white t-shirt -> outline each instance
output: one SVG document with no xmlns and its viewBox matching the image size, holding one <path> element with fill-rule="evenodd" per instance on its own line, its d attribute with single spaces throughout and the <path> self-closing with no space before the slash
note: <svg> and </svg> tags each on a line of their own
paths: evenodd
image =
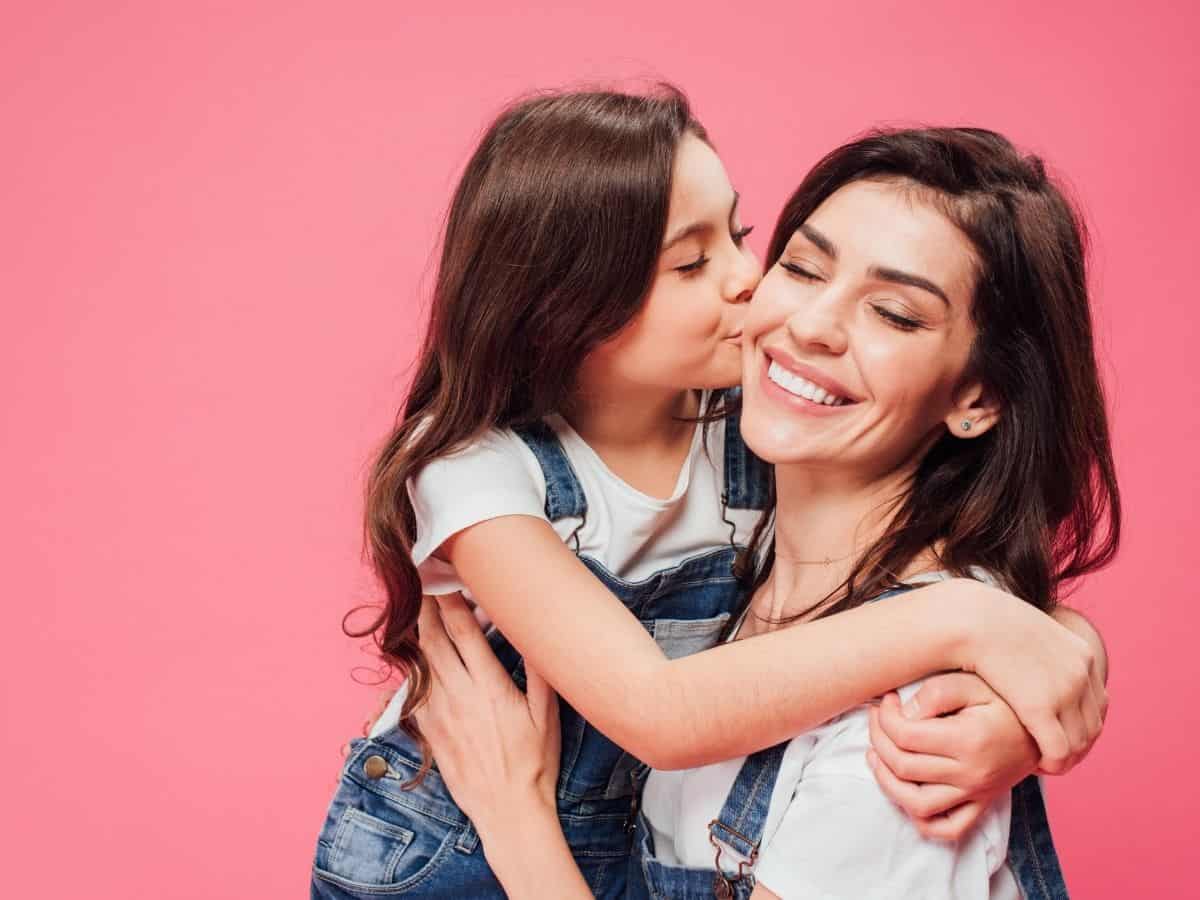
<svg viewBox="0 0 1200 900">
<path fill-rule="evenodd" d="M 1010 795 L 994 803 L 970 835 L 958 843 L 923 838 L 906 814 L 883 795 L 866 761 L 866 751 L 870 747 L 868 706 L 857 707 L 790 741 L 772 795 L 759 855 L 753 869 L 757 881 L 782 898 L 816 900 L 1021 900 L 1017 883 L 1006 862 L 1011 805 Z M 712 869 L 715 855 L 709 839 L 709 822 L 718 817 L 746 757 L 688 770 L 650 772 L 641 803 L 653 839 L 657 859 L 665 864 Z M 732 872 L 741 858 L 727 850 L 722 857 Z M 903 701 L 919 689 L 920 681 L 899 689 Z"/>
<path fill-rule="evenodd" d="M 560 442 L 580 482 L 587 501 L 585 518 L 567 517 L 551 524 L 559 537 L 600 564 L 619 579 L 632 582 L 643 580 L 688 558 L 729 544 L 730 528 L 722 519 L 724 419 L 704 427 L 697 424 L 690 448 L 669 498 L 647 496 L 618 477 L 560 415 L 551 415 L 545 420 Z M 466 589 L 451 564 L 431 556 L 450 536 L 470 526 L 499 516 L 526 515 L 545 520 L 546 481 L 533 451 L 510 429 L 490 431 L 468 448 L 429 463 L 408 486 L 417 521 L 417 539 L 412 552 L 426 594 L 446 594 Z M 726 517 L 735 524 L 735 539 L 744 544 L 758 519 L 760 511 L 731 509 Z"/>
<path fill-rule="evenodd" d="M 696 426 L 691 445 L 669 498 L 647 496 L 618 477 L 560 415 L 551 415 L 544 420 L 557 437 L 578 478 L 588 504 L 585 517 L 565 517 L 551 524 L 559 537 L 602 566 L 623 581 L 638 582 L 687 559 L 730 544 L 730 528 L 723 518 L 725 420 Z M 408 486 L 416 518 L 416 540 L 412 553 L 426 594 L 442 595 L 459 591 L 471 596 L 451 564 L 432 555 L 451 535 L 478 523 L 503 516 L 524 515 L 545 520 L 546 482 L 540 465 L 527 444 L 512 429 L 492 430 L 461 451 L 430 462 Z M 724 517 L 734 524 L 734 540 L 745 545 L 762 511 L 728 508 Z M 399 691 L 370 733 L 374 737 L 396 726 L 405 694 Z M 486 609 L 476 609 L 477 615 L 487 625 Z M 511 552 L 511 548 L 496 547 L 496 553 Z"/>
</svg>

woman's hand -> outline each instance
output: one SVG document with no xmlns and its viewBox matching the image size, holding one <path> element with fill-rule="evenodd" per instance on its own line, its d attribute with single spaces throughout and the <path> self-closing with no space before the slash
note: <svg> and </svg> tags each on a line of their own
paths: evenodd
<svg viewBox="0 0 1200 900">
<path fill-rule="evenodd" d="M 458 806 L 471 818 L 487 847 L 490 835 L 501 835 L 518 817 L 550 815 L 557 831 L 556 792 L 561 739 L 556 695 L 538 674 L 527 669 L 527 693 L 522 694 L 497 660 L 470 608 L 458 595 L 438 599 L 424 598 L 419 619 L 420 645 L 428 660 L 431 680 L 429 697 L 416 713 L 417 724 L 430 743 L 440 773 Z"/>
<path fill-rule="evenodd" d="M 889 693 L 870 714 L 872 751 L 867 756 L 882 791 L 910 816 L 923 836 L 945 840 L 958 840 L 965 836 L 985 813 L 990 803 L 1036 769 L 1040 758 L 1037 745 L 1002 698 L 979 677 L 965 673 L 949 673 L 929 678 L 902 708 L 898 694 Z"/>
<path fill-rule="evenodd" d="M 1086 641 L 1038 609 L 1002 591 L 969 581 L 960 588 L 956 601 L 949 605 L 954 614 L 965 616 L 961 626 L 967 638 L 958 657 L 958 668 L 979 674 L 1004 699 L 1039 746 L 1039 772 L 1063 775 L 1083 758 L 1101 732 L 1109 701 L 1094 650 Z M 960 584 L 961 579 L 942 584 Z"/>
</svg>

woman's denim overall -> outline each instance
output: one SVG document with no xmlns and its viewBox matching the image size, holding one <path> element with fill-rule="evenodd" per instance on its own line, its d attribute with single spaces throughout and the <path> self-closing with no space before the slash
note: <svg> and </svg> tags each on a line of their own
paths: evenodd
<svg viewBox="0 0 1200 900">
<path fill-rule="evenodd" d="M 398 728 L 375 739 L 355 739 L 317 844 L 312 881 L 312 898 L 359 898 L 401 895 L 420 897 L 504 898 L 504 893 L 487 865 L 475 828 L 452 800 L 435 767 L 419 786 L 406 790 L 401 787 L 419 771 L 420 755 L 416 743 Z M 558 793 L 558 815 L 571 850 L 596 897 L 624 897 L 630 847 L 631 810 L 635 792 L 634 771 L 645 767 L 598 732 L 565 702 L 561 702 L 562 754 Z M 580 559 L 635 614 L 671 658 L 712 647 L 739 600 L 739 584 L 732 571 L 736 552 L 732 545 L 693 557 L 635 584 L 620 580 L 585 555 Z M 548 427 L 540 425 L 517 430 L 538 460 L 546 480 L 546 513 L 550 520 L 587 515 L 587 499 L 560 443 Z M 741 443 L 736 414 L 726 422 L 724 470 L 727 508 L 762 509 L 768 504 L 766 468 Z M 524 667 L 515 649 L 494 629 L 488 640 L 521 689 L 525 687 Z"/>
<path fill-rule="evenodd" d="M 749 756 L 737 776 L 718 817 L 709 824 L 709 837 L 714 849 L 714 868 L 697 869 L 663 864 L 656 859 L 653 841 L 643 813 L 637 814 L 633 851 L 630 858 L 627 894 L 628 900 L 699 900 L 713 898 L 744 900 L 750 896 L 756 883 L 751 869 L 759 852 L 774 786 L 778 777 L 787 741 Z M 1014 787 L 1007 860 L 1025 900 L 1068 900 L 1067 890 L 1052 838 L 1038 779 L 1032 775 Z M 881 594 L 876 600 L 902 593 L 912 588 L 906 586 Z"/>
</svg>

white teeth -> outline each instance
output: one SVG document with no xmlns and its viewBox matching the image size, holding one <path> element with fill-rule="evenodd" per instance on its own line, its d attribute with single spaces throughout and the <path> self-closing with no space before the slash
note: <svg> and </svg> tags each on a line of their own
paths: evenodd
<svg viewBox="0 0 1200 900">
<path fill-rule="evenodd" d="M 768 369 L 768 377 L 775 383 L 790 393 L 823 405 L 834 406 L 844 405 L 848 401 L 844 398 L 829 393 L 817 385 L 786 369 L 773 360 Z"/>
</svg>

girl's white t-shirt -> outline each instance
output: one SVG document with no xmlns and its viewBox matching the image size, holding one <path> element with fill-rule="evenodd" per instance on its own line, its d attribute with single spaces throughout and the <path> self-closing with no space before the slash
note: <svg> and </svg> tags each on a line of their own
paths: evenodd
<svg viewBox="0 0 1200 900">
<path fill-rule="evenodd" d="M 559 439 L 587 500 L 586 514 L 550 523 L 560 538 L 625 582 L 642 581 L 689 558 L 730 544 L 731 527 L 723 518 L 725 420 L 697 425 L 670 497 L 657 499 L 636 489 L 613 473 L 599 456 L 560 415 L 547 416 L 545 422 Z M 546 479 L 530 447 L 511 429 L 493 429 L 464 449 L 431 462 L 407 485 L 416 517 L 416 540 L 412 552 L 425 594 L 442 595 L 460 591 L 470 599 L 470 593 L 451 564 L 432 555 L 453 534 L 492 518 L 521 514 L 545 520 Z M 732 524 L 732 539 L 745 545 L 762 511 L 730 509 L 724 511 L 724 519 Z M 371 730 L 374 737 L 397 726 L 405 692 L 400 690 Z M 530 597 L 530 603 L 570 603 L 568 597 Z M 489 622 L 485 608 L 475 611 L 486 626 Z M 496 553 L 513 553 L 513 547 L 496 547 Z"/>
<path fill-rule="evenodd" d="M 994 803 L 968 837 L 955 843 L 923 838 L 906 814 L 883 795 L 866 761 L 866 751 L 870 746 L 868 705 L 849 711 L 789 742 L 772 795 L 758 859 L 752 869 L 757 881 L 782 898 L 818 900 L 1021 900 L 1017 883 L 1006 862 L 1011 805 L 1009 794 Z M 719 815 L 746 757 L 740 758 L 689 770 L 650 772 L 641 804 L 653 839 L 657 859 L 665 864 L 712 870 L 715 852 L 709 838 L 709 823 Z M 735 872 L 741 858 L 727 848 L 722 855 L 728 871 Z M 917 692 L 920 681 L 899 689 L 903 702 Z M 950 577 L 942 572 L 908 580 L 913 583 Z"/>
<path fill-rule="evenodd" d="M 550 524 L 562 540 L 599 563 L 619 579 L 635 583 L 698 554 L 730 544 L 730 526 L 722 520 L 725 420 L 695 427 L 691 445 L 669 498 L 657 498 L 643 493 L 619 478 L 561 416 L 553 415 L 545 419 L 562 446 L 580 482 L 587 501 L 586 516 L 564 518 Z M 467 590 L 452 565 L 431 555 L 452 535 L 472 525 L 501 516 L 524 515 L 545 519 L 546 482 L 541 467 L 527 444 L 511 429 L 491 430 L 464 450 L 430 462 L 408 486 L 418 528 L 412 553 L 426 593 L 437 595 Z M 759 516 L 759 511 L 730 509 L 725 516 L 734 524 L 734 539 L 744 544 Z"/>
</svg>

